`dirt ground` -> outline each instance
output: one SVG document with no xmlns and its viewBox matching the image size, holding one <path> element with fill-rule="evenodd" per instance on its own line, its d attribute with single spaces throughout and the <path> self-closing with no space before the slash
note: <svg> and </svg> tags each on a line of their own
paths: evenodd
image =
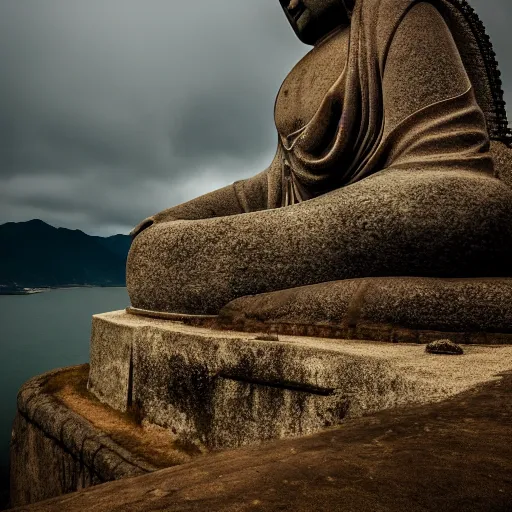
<svg viewBox="0 0 512 512">
<path fill-rule="evenodd" d="M 207 455 L 185 464 L 136 478 L 109 483 L 17 510 L 38 511 L 124 511 L 273 511 L 422 512 L 426 511 L 459 512 L 479 511 L 508 512 L 512 511 L 512 372 L 507 372 L 502 378 L 474 388 L 448 400 L 431 405 L 391 410 L 349 421 L 344 425 L 304 438 L 273 442 L 254 447 Z"/>
</svg>

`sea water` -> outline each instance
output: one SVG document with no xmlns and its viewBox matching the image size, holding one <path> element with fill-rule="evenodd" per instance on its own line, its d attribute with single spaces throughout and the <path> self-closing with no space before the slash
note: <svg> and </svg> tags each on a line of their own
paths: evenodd
<svg viewBox="0 0 512 512">
<path fill-rule="evenodd" d="M 16 411 L 16 398 L 18 390 L 26 381 L 35 376 L 57 368 L 89 362 L 89 345 L 92 314 L 123 309 L 129 305 L 129 299 L 125 288 L 82 288 L 57 289 L 32 295 L 0 295 L 0 494 L 4 494 L 8 483 L 8 456 L 12 424 Z"/>
</svg>

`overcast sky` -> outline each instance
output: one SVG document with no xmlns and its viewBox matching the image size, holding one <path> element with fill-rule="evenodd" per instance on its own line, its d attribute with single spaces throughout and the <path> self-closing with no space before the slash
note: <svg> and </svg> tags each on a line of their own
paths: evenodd
<svg viewBox="0 0 512 512">
<path fill-rule="evenodd" d="M 310 49 L 297 41 L 276 0 L 0 0 L 0 223 L 38 218 L 56 226 L 81 229 L 90 234 L 126 233 L 143 218 L 151 214 L 260 171 L 269 165 L 275 151 L 277 138 L 273 121 L 273 105 L 279 86 L 295 62 Z M 509 24 L 512 19 L 512 0 L 472 0 L 492 39 L 502 71 L 509 116 L 512 112 L 512 59 L 508 48 L 512 43 Z"/>
</svg>

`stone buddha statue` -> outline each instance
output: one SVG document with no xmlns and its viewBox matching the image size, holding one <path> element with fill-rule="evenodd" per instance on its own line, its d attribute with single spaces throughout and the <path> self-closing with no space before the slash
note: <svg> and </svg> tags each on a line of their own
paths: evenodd
<svg viewBox="0 0 512 512">
<path fill-rule="evenodd" d="M 461 280 L 489 282 L 512 273 L 512 164 L 509 132 L 497 66 L 490 41 L 472 8 L 463 0 L 280 0 L 287 18 L 299 40 L 313 48 L 290 72 L 279 90 L 275 104 L 275 122 L 278 138 L 276 156 L 264 172 L 151 216 L 135 227 L 127 265 L 127 286 L 134 310 L 194 315 L 216 315 L 237 298 L 282 297 L 298 287 L 320 286 L 327 298 L 330 286 L 339 291 L 345 284 L 374 279 L 427 279 L 434 283 Z"/>
</svg>

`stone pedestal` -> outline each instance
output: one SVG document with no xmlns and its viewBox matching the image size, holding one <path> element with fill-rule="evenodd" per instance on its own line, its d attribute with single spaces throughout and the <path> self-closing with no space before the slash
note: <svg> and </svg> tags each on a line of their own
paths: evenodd
<svg viewBox="0 0 512 512">
<path fill-rule="evenodd" d="M 374 342 L 279 335 L 279 337 L 193 326 L 175 320 L 150 318 L 119 311 L 93 316 L 90 365 L 58 370 L 31 380 L 20 390 L 11 449 L 11 505 L 24 505 L 100 483 L 153 472 L 158 469 L 183 464 L 208 451 L 252 445 L 256 447 L 263 441 L 304 436 L 380 411 L 438 402 L 489 381 L 499 380 L 499 375 L 512 368 L 512 346 L 465 346 L 462 356 L 426 354 L 424 345 Z"/>
<path fill-rule="evenodd" d="M 88 388 L 96 397 L 118 411 L 134 411 L 144 424 L 163 426 L 183 441 L 208 449 L 232 448 L 278 438 L 304 436 L 341 423 L 344 419 L 394 407 L 437 401 L 462 391 L 511 367 L 512 347 L 466 347 L 464 356 L 436 356 L 425 354 L 425 346 L 287 336 L 269 342 L 268 336 L 195 327 L 174 321 L 142 317 L 119 311 L 94 316 L 91 343 L 91 365 Z"/>
</svg>

